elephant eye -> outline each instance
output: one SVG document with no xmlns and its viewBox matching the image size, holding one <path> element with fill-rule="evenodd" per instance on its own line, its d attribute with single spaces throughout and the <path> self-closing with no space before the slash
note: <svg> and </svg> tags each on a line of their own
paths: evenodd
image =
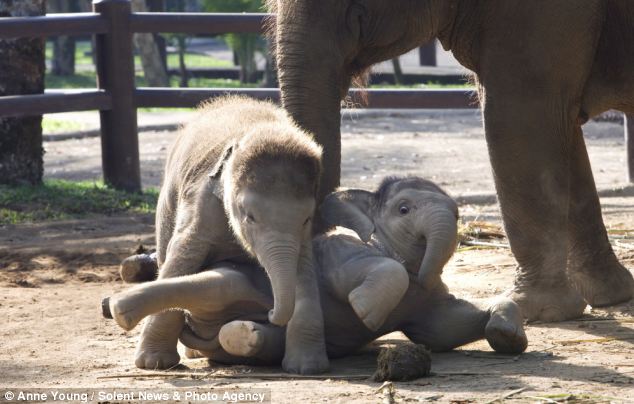
<svg viewBox="0 0 634 404">
<path fill-rule="evenodd" d="M 401 215 L 405 215 L 409 213 L 410 210 L 408 206 L 406 205 L 401 205 L 399 208 L 399 212 Z"/>
<path fill-rule="evenodd" d="M 254 217 L 251 213 L 247 214 L 247 222 L 250 223 L 254 223 L 256 222 Z"/>
<path fill-rule="evenodd" d="M 305 226 L 310 223 L 311 219 L 311 217 L 308 217 L 303 224 Z"/>
</svg>

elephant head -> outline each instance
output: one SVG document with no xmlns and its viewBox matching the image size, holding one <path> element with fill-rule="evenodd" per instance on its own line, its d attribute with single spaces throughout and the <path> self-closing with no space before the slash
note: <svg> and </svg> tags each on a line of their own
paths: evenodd
<svg viewBox="0 0 634 404">
<path fill-rule="evenodd" d="M 343 226 L 355 231 L 364 242 L 373 242 L 390 256 L 402 262 L 410 273 L 416 274 L 420 283 L 431 287 L 438 281 L 443 268 L 453 253 L 456 245 L 458 211 L 456 203 L 443 191 L 431 182 L 415 177 L 398 178 L 390 177 L 385 179 L 375 192 L 360 190 L 342 190 L 328 195 L 320 207 L 322 216 L 329 226 Z"/>
<path fill-rule="evenodd" d="M 399 0 L 395 1 L 375 0 L 364 1 L 356 0 L 267 0 L 269 10 L 277 15 L 275 27 L 271 32 L 275 39 L 279 77 L 283 105 L 298 124 L 315 135 L 317 142 L 324 146 L 324 173 L 320 195 L 324 196 L 338 185 L 340 173 L 340 105 L 354 79 L 363 77 L 368 68 L 375 63 L 392 58 L 423 44 L 451 28 L 455 7 L 454 1 L 440 0 Z"/>
<path fill-rule="evenodd" d="M 304 270 L 303 266 L 312 265 L 311 224 L 316 204 L 315 200 L 321 168 L 321 148 L 307 135 L 294 126 L 283 128 L 278 123 L 269 126 L 260 125 L 237 143 L 229 145 L 210 174 L 210 178 L 220 178 L 215 183 L 222 187 L 221 194 L 233 233 L 242 246 L 264 267 L 270 279 L 274 300 L 274 308 L 269 314 L 269 321 L 276 325 L 286 325 L 293 315 L 298 272 Z"/>
</svg>

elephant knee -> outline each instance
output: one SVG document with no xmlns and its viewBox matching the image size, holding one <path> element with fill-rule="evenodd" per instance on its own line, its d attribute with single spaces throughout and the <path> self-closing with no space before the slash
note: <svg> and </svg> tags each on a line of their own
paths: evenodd
<svg viewBox="0 0 634 404">
<path fill-rule="evenodd" d="M 383 263 L 372 272 L 376 274 L 381 286 L 380 289 L 384 290 L 388 295 L 396 297 L 400 300 L 407 290 L 409 286 L 409 275 L 406 269 L 402 265 L 395 261 L 390 260 Z"/>
</svg>

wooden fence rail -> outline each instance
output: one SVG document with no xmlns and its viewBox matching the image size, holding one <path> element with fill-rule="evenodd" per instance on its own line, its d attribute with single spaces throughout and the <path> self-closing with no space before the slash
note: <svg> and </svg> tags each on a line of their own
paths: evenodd
<svg viewBox="0 0 634 404">
<path fill-rule="evenodd" d="M 197 88 L 185 89 L 163 88 L 136 88 L 134 80 L 134 63 L 132 43 L 132 33 L 147 32 L 206 34 L 237 33 L 262 33 L 268 19 L 274 16 L 261 13 L 242 14 L 238 13 L 132 13 L 130 0 L 94 0 L 92 13 L 56 14 L 39 17 L 20 17 L 0 18 L 0 39 L 23 37 L 40 37 L 60 35 L 96 35 L 97 88 L 77 90 L 48 90 L 43 94 L 36 94 L 0 97 L 0 116 L 14 116 L 89 110 L 100 110 L 102 157 L 104 182 L 118 189 L 137 191 L 141 189 L 137 126 L 137 107 L 194 107 L 204 100 L 226 94 L 244 94 L 255 98 L 279 101 L 279 90 L 271 88 L 263 89 Z M 443 90 L 407 90 L 356 89 L 349 91 L 352 101 L 368 99 L 362 108 L 479 108 L 473 91 L 465 89 Z M 625 131 L 628 181 L 634 182 L 634 115 L 626 120 Z"/>
</svg>

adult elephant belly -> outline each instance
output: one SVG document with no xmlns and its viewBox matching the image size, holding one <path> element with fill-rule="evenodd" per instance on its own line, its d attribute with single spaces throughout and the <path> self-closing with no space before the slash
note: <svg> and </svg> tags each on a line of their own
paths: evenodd
<svg viewBox="0 0 634 404">
<path fill-rule="evenodd" d="M 591 74 L 584 92 L 582 108 L 590 117 L 597 115 L 609 109 L 615 109 L 634 115 L 634 29 L 632 29 L 632 21 L 634 21 L 634 3 L 630 1 L 606 1 L 606 6 L 609 22 L 603 25 L 602 31 L 598 43 Z"/>
</svg>

